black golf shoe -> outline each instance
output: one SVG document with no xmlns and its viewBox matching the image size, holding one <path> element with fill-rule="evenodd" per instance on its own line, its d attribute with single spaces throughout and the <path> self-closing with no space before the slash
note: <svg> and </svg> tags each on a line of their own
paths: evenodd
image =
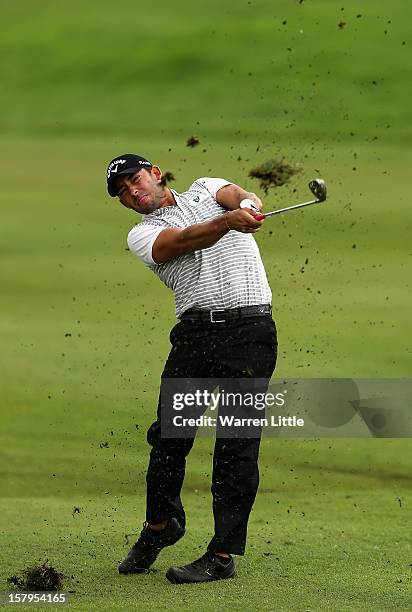
<svg viewBox="0 0 412 612">
<path fill-rule="evenodd" d="M 151 530 L 145 522 L 145 524 L 138 540 L 133 546 L 125 559 L 120 564 L 118 569 L 120 574 L 129 574 L 142 573 L 148 570 L 150 566 L 154 563 L 159 553 L 164 547 L 169 546 L 177 542 L 184 535 L 185 530 L 178 522 L 175 518 L 172 518 L 164 529 L 157 531 Z"/>
<path fill-rule="evenodd" d="M 225 559 L 209 551 L 199 559 L 187 565 L 180 567 L 173 567 L 168 570 L 166 576 L 169 581 L 176 584 L 206 582 L 235 577 L 235 566 L 233 558 Z"/>
</svg>

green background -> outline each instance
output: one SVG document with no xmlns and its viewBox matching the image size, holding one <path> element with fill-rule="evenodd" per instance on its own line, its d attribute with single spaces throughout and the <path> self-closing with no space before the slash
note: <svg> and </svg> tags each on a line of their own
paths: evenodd
<svg viewBox="0 0 412 612">
<path fill-rule="evenodd" d="M 410 444 L 408 440 L 266 440 L 262 445 L 260 491 L 250 523 L 248 555 L 238 561 L 238 580 L 220 584 L 174 587 L 163 578 L 166 568 L 201 555 L 211 532 L 210 467 L 211 440 L 198 440 L 189 459 L 184 495 L 189 518 L 189 533 L 175 548 L 166 550 L 148 576 L 119 578 L 116 567 L 144 520 L 144 479 L 148 453 L 144 432 L 154 416 L 161 368 L 169 349 L 168 332 L 175 320 L 172 294 L 126 250 L 126 234 L 138 218 L 106 195 L 105 166 L 113 156 L 129 151 L 140 153 L 176 175 L 175 189 L 183 191 L 198 176 L 222 176 L 262 195 L 267 210 L 307 199 L 307 181 L 317 175 L 327 179 L 330 197 L 326 204 L 268 221 L 257 237 L 272 289 L 279 340 L 278 376 L 303 377 L 409 378 L 411 355 L 410 314 L 411 216 L 408 190 L 411 161 L 411 6 L 402 1 L 362 3 L 356 1 L 304 0 L 259 1 L 139 4 L 135 2 L 23 0 L 13 3 L 0 1 L 3 26 L 0 39 L 1 245 L 1 333 L 2 581 L 31 564 L 48 560 L 65 574 L 73 610 L 212 609 L 222 606 L 290 610 L 390 610 L 410 606 L 412 552 L 406 536 L 411 516 Z M 264 196 L 247 172 L 270 157 L 298 164 L 303 170 L 287 185 Z M 200 146 L 187 149 L 186 139 L 198 135 Z"/>
</svg>

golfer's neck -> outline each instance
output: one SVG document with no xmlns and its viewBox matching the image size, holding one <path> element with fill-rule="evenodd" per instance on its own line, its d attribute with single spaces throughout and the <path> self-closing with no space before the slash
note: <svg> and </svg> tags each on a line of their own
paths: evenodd
<svg viewBox="0 0 412 612">
<path fill-rule="evenodd" d="M 169 188 L 165 188 L 164 191 L 163 197 L 161 199 L 159 207 L 160 208 L 168 206 L 172 206 L 176 204 L 176 202 L 172 193 Z"/>
</svg>

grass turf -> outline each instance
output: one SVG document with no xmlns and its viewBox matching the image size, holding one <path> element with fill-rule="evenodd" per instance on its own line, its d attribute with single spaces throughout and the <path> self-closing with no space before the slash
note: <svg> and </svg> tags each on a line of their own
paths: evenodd
<svg viewBox="0 0 412 612">
<path fill-rule="evenodd" d="M 410 606 L 411 550 L 405 535 L 411 519 L 409 442 L 405 440 L 266 440 L 262 445 L 261 486 L 250 524 L 248 555 L 238 561 L 239 579 L 216 585 L 174 587 L 162 575 L 169 565 L 199 557 L 212 531 L 209 492 L 211 440 L 198 440 L 190 458 L 184 493 L 190 528 L 184 540 L 162 554 L 154 572 L 142 577 L 119 578 L 115 567 L 141 526 L 147 453 L 144 431 L 153 418 L 159 376 L 168 348 L 167 334 L 174 321 L 172 295 L 125 250 L 125 234 L 136 218 L 105 195 L 104 164 L 119 151 L 136 149 L 175 173 L 178 191 L 200 175 L 221 175 L 258 192 L 257 184 L 248 178 L 249 168 L 275 155 L 304 168 L 294 182 L 264 198 L 267 210 L 307 198 L 306 180 L 320 174 L 328 180 L 330 202 L 268 222 L 257 237 L 274 294 L 274 310 L 279 332 L 278 376 L 406 377 L 410 375 L 410 212 L 407 195 L 409 189 L 410 81 L 402 77 L 410 67 L 408 16 L 411 10 L 399 1 L 361 9 L 354 0 L 341 7 L 327 1 L 223 4 L 158 3 L 158 18 L 144 16 L 127 0 L 119 12 L 110 2 L 71 3 L 70 15 L 62 2 L 23 2 L 2 7 L 8 27 L 1 39 L 3 96 L 1 104 L 2 261 L 1 328 L 2 580 L 33 563 L 48 560 L 66 574 L 73 610 L 214 609 L 223 605 L 248 609 L 316 610 L 391 610 Z M 191 151 L 184 143 L 195 132 L 201 145 Z"/>
<path fill-rule="evenodd" d="M 405 536 L 405 528 L 411 519 L 407 460 L 391 473 L 393 458 L 406 456 L 408 445 L 403 442 L 371 440 L 361 448 L 358 443 L 328 441 L 279 444 L 273 457 L 273 447 L 266 444 L 262 450 L 262 480 L 249 531 L 250 544 L 247 557 L 237 559 L 238 576 L 236 580 L 208 585 L 171 586 L 163 575 L 170 565 L 189 561 L 201 555 L 211 533 L 210 503 L 202 474 L 209 450 L 201 444 L 190 461 L 184 497 L 189 515 L 188 535 L 174 547 L 163 551 L 152 572 L 148 575 L 121 577 L 114 572 L 114 562 L 121 559 L 139 529 L 135 519 L 145 501 L 140 494 L 132 496 L 125 492 L 131 486 L 109 491 L 106 495 L 78 494 L 68 491 L 67 479 L 61 476 L 61 486 L 66 493 L 53 497 L 44 495 L 8 498 L 2 509 L 2 518 L 9 526 L 3 541 L 9 555 L 1 567 L 4 575 L 15 573 L 17 558 L 21 563 L 49 558 L 67 576 L 65 588 L 71 591 L 70 608 L 85 610 L 170 609 L 171 601 L 175 609 L 213 610 L 219 605 L 240 605 L 244 608 L 294 610 L 384 610 L 407 609 L 410 596 L 411 577 L 410 573 L 411 547 Z M 128 464 L 130 481 L 135 457 L 130 452 Z M 127 470 L 124 464 L 118 475 L 123 478 Z M 384 451 L 385 461 L 376 459 Z M 293 450 L 293 462 L 287 456 Z M 367 467 L 358 472 L 361 463 Z"/>
</svg>

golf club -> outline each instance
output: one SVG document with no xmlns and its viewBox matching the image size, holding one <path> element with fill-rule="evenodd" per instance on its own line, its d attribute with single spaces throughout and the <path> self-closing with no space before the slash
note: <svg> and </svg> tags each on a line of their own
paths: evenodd
<svg viewBox="0 0 412 612">
<path fill-rule="evenodd" d="M 266 218 L 274 216 L 282 213 L 301 208 L 307 206 L 325 201 L 327 197 L 327 190 L 325 181 L 320 178 L 310 180 L 309 184 L 309 188 L 313 194 L 317 198 L 312 200 L 281 209 L 276 210 L 265 214 L 261 213 L 254 216 L 258 220 L 262 220 Z M 241 204 L 241 208 L 247 207 L 256 210 L 255 204 L 253 207 L 247 204 L 245 199 Z"/>
</svg>

